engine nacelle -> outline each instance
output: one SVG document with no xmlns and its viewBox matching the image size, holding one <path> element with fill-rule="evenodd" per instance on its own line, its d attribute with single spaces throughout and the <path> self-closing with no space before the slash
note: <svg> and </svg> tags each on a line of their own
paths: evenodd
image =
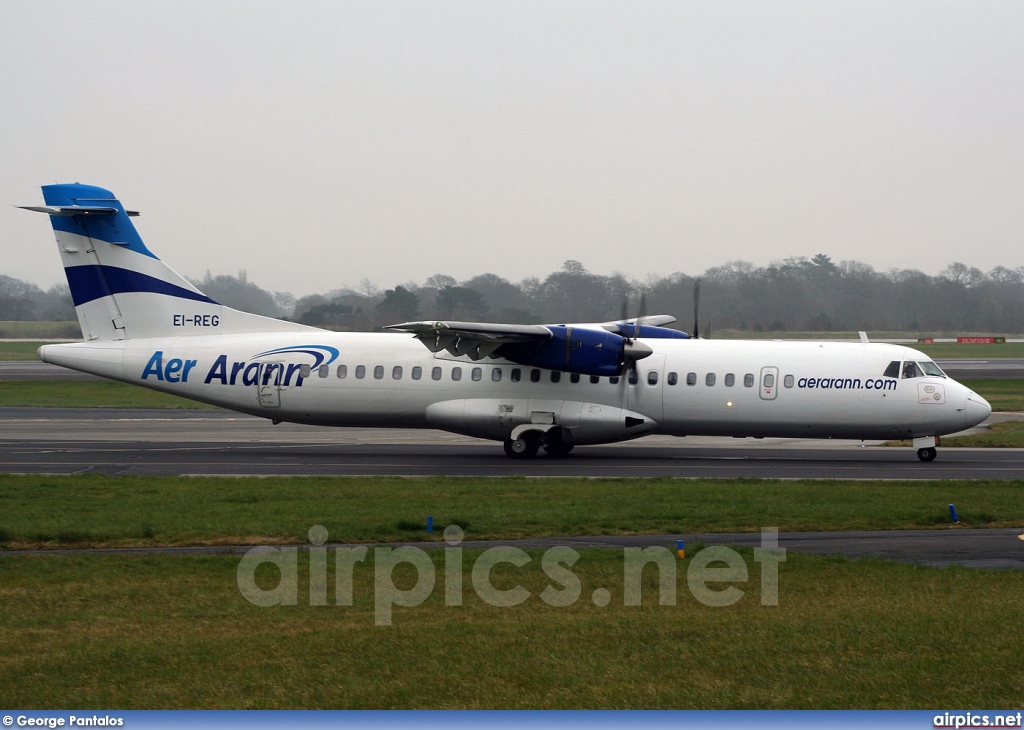
<svg viewBox="0 0 1024 730">
<path fill-rule="evenodd" d="M 507 344 L 502 346 L 499 352 L 502 357 L 522 365 L 560 371 L 599 376 L 612 376 L 621 374 L 626 343 L 623 336 L 604 330 L 553 325 L 546 327 L 554 334 L 551 339 L 539 344 Z"/>
</svg>

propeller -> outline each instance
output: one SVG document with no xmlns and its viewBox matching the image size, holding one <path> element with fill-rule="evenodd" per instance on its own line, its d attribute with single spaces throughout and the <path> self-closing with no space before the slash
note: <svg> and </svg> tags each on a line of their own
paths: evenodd
<svg viewBox="0 0 1024 730">
<path fill-rule="evenodd" d="M 698 277 L 694 282 L 693 293 L 694 325 L 693 327 L 692 338 L 699 339 L 699 310 L 700 296 L 701 278 Z"/>
<path fill-rule="evenodd" d="M 620 378 L 621 406 L 622 410 L 628 410 L 628 398 L 630 379 L 638 380 L 637 361 L 653 354 L 652 348 L 644 343 L 638 342 L 643 319 L 646 315 L 646 293 L 642 292 L 639 300 L 637 316 L 632 323 L 632 333 L 629 335 L 628 299 L 623 299 L 622 312 L 622 321 L 628 324 L 623 329 L 623 348 L 622 361 L 620 367 Z"/>
<path fill-rule="evenodd" d="M 646 314 L 646 293 L 642 292 L 640 297 L 637 316 L 633 321 L 632 335 L 627 334 L 623 335 L 623 354 L 621 366 L 622 375 L 626 377 L 631 369 L 634 373 L 636 369 L 636 361 L 644 358 L 652 354 L 653 350 L 646 344 L 637 342 L 640 334 L 641 323 Z M 628 299 L 624 299 L 622 309 L 623 316 L 622 320 L 628 324 Z M 624 331 L 629 331 L 627 326 Z"/>
</svg>

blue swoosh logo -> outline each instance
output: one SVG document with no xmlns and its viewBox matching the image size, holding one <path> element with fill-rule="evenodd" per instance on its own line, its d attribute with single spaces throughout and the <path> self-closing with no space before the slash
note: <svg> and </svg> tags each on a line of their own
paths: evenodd
<svg viewBox="0 0 1024 730">
<path fill-rule="evenodd" d="M 274 355 L 297 353 L 307 354 L 313 356 L 315 362 L 311 365 L 311 369 L 315 369 L 323 365 L 329 365 L 335 361 L 340 355 L 339 350 L 333 347 L 320 345 L 301 345 L 274 349 L 253 356 L 253 359 Z"/>
</svg>

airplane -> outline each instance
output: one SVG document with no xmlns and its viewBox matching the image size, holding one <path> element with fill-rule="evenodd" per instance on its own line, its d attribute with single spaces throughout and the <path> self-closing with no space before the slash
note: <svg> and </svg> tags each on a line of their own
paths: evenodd
<svg viewBox="0 0 1024 730">
<path fill-rule="evenodd" d="M 431 321 L 399 323 L 377 333 L 336 332 L 235 310 L 213 300 L 159 259 L 143 242 L 123 204 L 107 189 L 74 183 L 43 186 L 44 206 L 19 206 L 49 215 L 84 338 L 82 342 L 43 345 L 37 355 L 45 362 L 281 422 L 351 427 L 431 428 L 501 442 L 508 457 L 530 459 L 543 448 L 550 456 L 566 456 L 576 446 L 619 442 L 652 434 L 876 440 L 910 439 L 921 461 L 934 461 L 940 436 L 965 430 L 984 421 L 992 411 L 986 399 L 946 375 L 926 354 L 902 345 L 862 342 L 705 340 L 664 326 L 676 320 L 668 315 L 637 316 L 612 322 L 540 325 Z"/>
</svg>

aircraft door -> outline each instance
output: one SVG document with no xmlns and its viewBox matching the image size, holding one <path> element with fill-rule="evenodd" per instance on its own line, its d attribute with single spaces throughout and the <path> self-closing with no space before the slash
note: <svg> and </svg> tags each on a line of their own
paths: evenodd
<svg viewBox="0 0 1024 730">
<path fill-rule="evenodd" d="M 637 381 L 635 385 L 629 383 L 628 374 L 626 386 L 628 394 L 627 405 L 628 409 L 648 416 L 659 423 L 663 420 L 664 412 L 664 394 L 665 364 L 666 356 L 662 354 L 654 354 L 637 362 Z"/>
<path fill-rule="evenodd" d="M 778 392 L 778 377 L 779 371 L 778 367 L 770 366 L 766 366 L 761 368 L 760 379 L 760 398 L 764 400 L 775 400 Z"/>
<path fill-rule="evenodd" d="M 260 407 L 269 408 L 279 408 L 281 404 L 281 391 L 284 390 L 283 379 L 285 368 L 284 363 L 276 362 L 260 363 L 257 380 L 258 400 Z"/>
</svg>

